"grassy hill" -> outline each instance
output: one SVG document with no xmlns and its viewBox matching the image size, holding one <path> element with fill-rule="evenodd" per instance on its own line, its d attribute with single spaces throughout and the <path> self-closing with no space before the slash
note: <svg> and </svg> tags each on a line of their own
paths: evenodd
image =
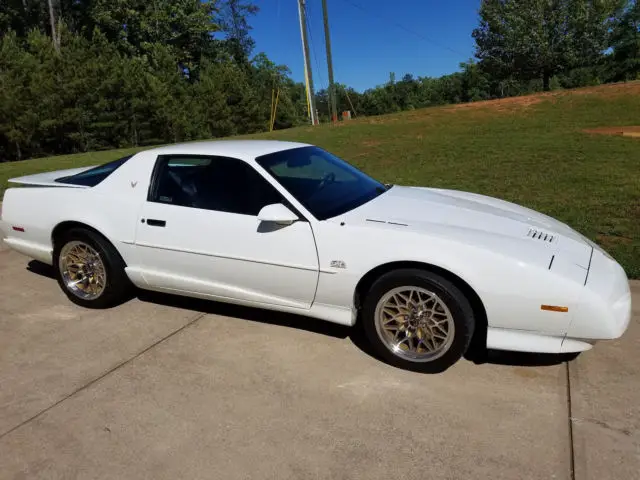
<svg viewBox="0 0 640 480">
<path fill-rule="evenodd" d="M 640 278 L 640 138 L 596 134 L 583 131 L 597 128 L 640 125 L 640 81 L 570 91 L 418 110 L 383 116 L 358 119 L 336 126 L 305 127 L 252 136 L 252 138 L 273 138 L 314 143 L 339 155 L 381 180 L 397 184 L 430 186 L 466 190 L 495 196 L 536 209 L 566 222 L 610 251 L 632 277 Z M 5 187 L 7 178 L 28 173 L 101 163 L 137 149 L 129 149 L 45 158 L 0 165 L 0 194 Z"/>
</svg>

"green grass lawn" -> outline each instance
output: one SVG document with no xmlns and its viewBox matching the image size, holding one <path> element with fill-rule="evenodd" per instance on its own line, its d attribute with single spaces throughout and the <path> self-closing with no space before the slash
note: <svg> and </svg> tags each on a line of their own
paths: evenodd
<svg viewBox="0 0 640 480">
<path fill-rule="evenodd" d="M 538 210 L 564 221 L 604 247 L 624 266 L 629 276 L 640 279 L 640 138 L 585 134 L 582 129 L 604 126 L 640 125 L 640 83 L 631 83 L 538 97 L 523 97 L 504 101 L 426 109 L 384 116 L 360 119 L 338 126 L 305 127 L 252 136 L 252 138 L 273 138 L 314 143 L 339 155 L 381 180 L 395 184 L 418 185 L 466 190 L 498 197 Z M 0 193 L 4 189 L 8 178 L 35 172 L 101 163 L 137 150 L 130 149 L 46 158 L 0 165 Z"/>
</svg>

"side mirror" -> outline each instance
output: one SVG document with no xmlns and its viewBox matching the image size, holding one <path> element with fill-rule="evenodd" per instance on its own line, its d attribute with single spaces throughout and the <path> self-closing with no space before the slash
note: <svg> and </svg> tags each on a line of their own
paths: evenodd
<svg viewBox="0 0 640 480">
<path fill-rule="evenodd" d="M 279 203 L 280 204 L 273 204 L 263 207 L 258 214 L 258 220 L 262 222 L 269 222 L 284 225 L 289 225 L 300 219 L 299 217 L 284 205 Z"/>
</svg>

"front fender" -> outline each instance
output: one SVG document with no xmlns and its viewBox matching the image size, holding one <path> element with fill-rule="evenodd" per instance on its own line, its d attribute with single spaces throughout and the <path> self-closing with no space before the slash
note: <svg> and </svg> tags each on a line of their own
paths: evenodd
<svg viewBox="0 0 640 480">
<path fill-rule="evenodd" d="M 353 294 L 358 283 L 363 276 L 378 266 L 394 262 L 417 262 L 442 268 L 461 278 L 474 290 L 485 306 L 489 327 L 529 330 L 554 335 L 566 333 L 570 322 L 570 314 L 541 310 L 541 304 L 567 306 L 571 312 L 579 297 L 582 286 L 574 277 L 549 269 L 552 253 L 510 237 L 503 237 L 497 243 L 495 237 L 491 243 L 495 248 L 488 248 L 486 239 L 460 239 L 453 235 L 429 235 L 396 227 L 358 225 L 346 228 L 330 221 L 320 227 L 316 234 L 321 270 L 316 302 L 353 308 Z M 331 262 L 337 260 L 344 262 L 345 268 L 331 268 Z"/>
</svg>

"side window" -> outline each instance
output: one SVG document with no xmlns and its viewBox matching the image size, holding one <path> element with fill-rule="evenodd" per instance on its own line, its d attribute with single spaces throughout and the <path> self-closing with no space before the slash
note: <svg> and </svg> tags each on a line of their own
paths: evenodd
<svg viewBox="0 0 640 480">
<path fill-rule="evenodd" d="M 159 156 L 154 184 L 150 193 L 150 201 L 181 206 L 256 216 L 263 207 L 270 204 L 283 202 L 280 194 L 248 164 L 240 160 L 226 157 L 192 156 Z"/>
<path fill-rule="evenodd" d="M 196 192 L 197 177 L 203 175 L 206 169 L 210 166 L 212 159 L 208 157 L 173 157 L 163 156 L 158 158 L 155 181 L 152 194 L 150 200 L 161 203 L 165 203 L 182 206 L 193 206 L 194 196 Z"/>
</svg>

